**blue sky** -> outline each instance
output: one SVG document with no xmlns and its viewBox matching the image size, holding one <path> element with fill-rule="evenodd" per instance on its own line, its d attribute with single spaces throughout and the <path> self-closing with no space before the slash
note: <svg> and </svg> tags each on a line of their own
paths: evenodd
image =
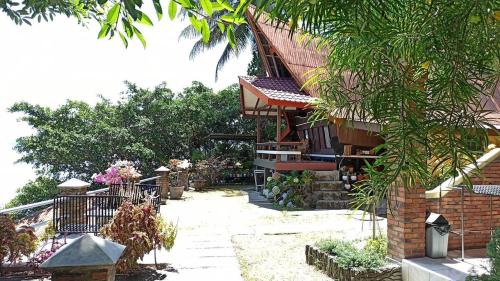
<svg viewBox="0 0 500 281">
<path fill-rule="evenodd" d="M 32 130 L 24 124 L 16 121 L 19 117 L 7 112 L 7 108 L 17 101 L 26 101 L 51 107 L 55 107 L 63 103 L 68 99 L 81 100 L 91 103 L 95 102 L 99 94 L 116 101 L 123 88 L 123 80 L 129 80 L 143 87 L 153 87 L 164 80 L 173 91 L 178 91 L 187 86 L 194 80 L 200 81 L 216 89 L 221 89 L 233 83 L 237 83 L 237 75 L 245 75 L 247 65 L 251 58 L 250 49 L 237 59 L 231 60 L 220 74 L 218 83 L 214 82 L 214 69 L 222 47 L 210 52 L 205 53 L 193 61 L 189 60 L 189 51 L 193 41 L 186 40 L 178 41 L 178 34 L 188 23 L 179 21 L 173 22 L 165 19 L 151 27 L 141 27 L 149 46 L 145 49 L 134 39 L 126 50 L 118 38 L 97 40 L 98 25 L 93 23 L 85 27 L 77 24 L 75 20 L 62 17 L 56 18 L 54 22 L 19 26 L 14 25 L 4 14 L 0 13 L 0 31 L 2 36 L 0 51 L 2 58 L 0 65 L 0 133 L 0 177 L 2 181 L 2 190 L 0 194 L 0 206 L 12 198 L 16 189 L 34 177 L 31 167 L 24 164 L 13 164 L 20 157 L 12 148 L 17 137 L 31 134 Z"/>
</svg>

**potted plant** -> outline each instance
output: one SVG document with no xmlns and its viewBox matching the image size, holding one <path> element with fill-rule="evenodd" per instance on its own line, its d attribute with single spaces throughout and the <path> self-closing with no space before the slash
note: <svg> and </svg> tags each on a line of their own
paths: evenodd
<svg viewBox="0 0 500 281">
<path fill-rule="evenodd" d="M 170 193 L 170 199 L 179 199 L 182 197 L 183 191 L 189 189 L 189 175 L 188 170 L 191 166 L 190 160 L 183 160 L 173 159 L 169 161 L 169 168 L 171 169 L 170 178 L 171 182 L 169 187 Z"/>
<path fill-rule="evenodd" d="M 193 185 L 195 190 L 198 191 L 202 191 L 207 185 L 207 179 L 209 176 L 209 165 L 207 160 L 201 160 L 196 163 L 195 167 L 196 177 L 193 181 Z"/>
</svg>

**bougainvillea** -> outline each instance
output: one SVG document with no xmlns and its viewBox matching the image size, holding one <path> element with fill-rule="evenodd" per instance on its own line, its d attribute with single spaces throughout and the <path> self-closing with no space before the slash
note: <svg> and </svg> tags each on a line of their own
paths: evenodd
<svg viewBox="0 0 500 281">
<path fill-rule="evenodd" d="M 110 222 L 101 229 L 100 233 L 106 238 L 126 246 L 125 250 L 117 265 L 118 271 L 123 272 L 137 267 L 137 260 L 144 257 L 144 255 L 155 249 L 159 249 L 164 248 L 168 250 L 172 249 L 177 232 L 176 228 L 171 224 L 165 223 L 161 217 L 157 215 L 155 209 L 151 204 L 147 203 L 139 205 L 134 205 L 129 201 L 125 201 L 119 208 Z"/>
<path fill-rule="evenodd" d="M 93 177 L 94 182 L 101 184 L 111 185 L 114 184 L 120 184 L 126 182 L 135 180 L 141 177 L 141 175 L 135 167 L 133 162 L 124 160 L 120 160 L 111 165 L 104 173 L 96 174 Z"/>
</svg>

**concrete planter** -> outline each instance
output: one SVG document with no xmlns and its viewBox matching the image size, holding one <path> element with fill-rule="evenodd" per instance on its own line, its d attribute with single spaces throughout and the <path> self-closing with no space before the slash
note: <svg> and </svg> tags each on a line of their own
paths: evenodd
<svg viewBox="0 0 500 281">
<path fill-rule="evenodd" d="M 184 188 L 186 187 L 182 186 L 171 186 L 169 187 L 170 191 L 170 199 L 181 199 L 183 194 Z"/>
<path fill-rule="evenodd" d="M 330 277 L 336 280 L 341 281 L 381 281 L 385 280 L 394 281 L 401 281 L 402 277 L 401 266 L 394 263 L 375 270 L 365 270 L 361 271 L 353 269 L 345 269 L 339 266 L 339 265 L 336 261 L 336 257 L 328 254 L 313 246 L 306 245 L 305 253 L 306 255 L 306 264 L 312 265 L 325 272 Z"/>
<path fill-rule="evenodd" d="M 202 191 L 206 186 L 207 188 L 207 180 L 201 179 L 195 179 L 197 180 L 193 180 L 193 186 L 196 191 Z"/>
</svg>

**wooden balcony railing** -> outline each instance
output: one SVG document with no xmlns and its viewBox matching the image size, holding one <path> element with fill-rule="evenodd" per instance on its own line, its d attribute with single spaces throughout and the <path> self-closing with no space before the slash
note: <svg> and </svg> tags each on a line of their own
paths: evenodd
<svg viewBox="0 0 500 281">
<path fill-rule="evenodd" d="M 274 161 L 279 162 L 293 161 L 302 160 L 302 155 L 306 152 L 307 144 L 306 142 L 268 142 L 264 143 L 256 143 L 256 155 L 257 159 L 261 159 Z"/>
</svg>

